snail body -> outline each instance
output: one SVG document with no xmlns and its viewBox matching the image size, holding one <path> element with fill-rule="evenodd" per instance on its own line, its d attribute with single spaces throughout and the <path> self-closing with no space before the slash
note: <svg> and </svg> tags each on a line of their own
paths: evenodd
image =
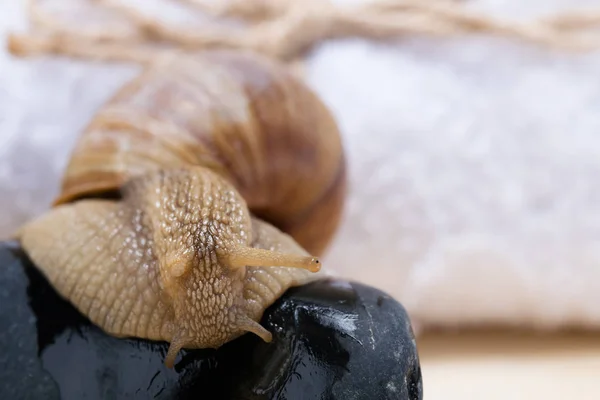
<svg viewBox="0 0 600 400">
<path fill-rule="evenodd" d="M 333 118 L 316 96 L 280 65 L 248 53 L 214 51 L 192 56 L 159 59 L 117 92 L 93 117 L 76 145 L 64 176 L 61 192 L 50 211 L 23 226 L 16 235 L 25 251 L 58 291 L 94 323 L 111 335 L 166 341 L 171 344 L 164 363 L 172 367 L 180 348 L 215 348 L 249 331 L 270 342 L 271 334 L 258 323 L 265 309 L 289 288 L 319 278 L 320 256 L 331 240 L 339 223 L 345 192 L 345 164 L 340 136 Z"/>
</svg>

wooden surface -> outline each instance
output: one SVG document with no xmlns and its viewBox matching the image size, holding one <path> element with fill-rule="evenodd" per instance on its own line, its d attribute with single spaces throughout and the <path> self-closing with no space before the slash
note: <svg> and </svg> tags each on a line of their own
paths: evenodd
<svg viewBox="0 0 600 400">
<path fill-rule="evenodd" d="M 427 334 L 420 337 L 418 342 L 424 383 L 424 399 L 429 400 L 466 400 L 473 399 L 482 400 L 559 399 L 600 400 L 600 333 L 551 335 L 508 332 L 470 332 L 458 334 L 446 333 Z"/>
</svg>

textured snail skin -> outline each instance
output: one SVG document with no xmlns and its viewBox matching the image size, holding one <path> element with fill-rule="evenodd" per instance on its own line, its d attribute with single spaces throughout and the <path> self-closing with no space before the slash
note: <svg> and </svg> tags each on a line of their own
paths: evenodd
<svg viewBox="0 0 600 400">
<path fill-rule="evenodd" d="M 265 309 L 290 287 L 301 285 L 319 278 L 320 261 L 308 253 L 321 253 L 332 238 L 340 218 L 345 188 L 345 168 L 339 134 L 331 116 L 317 98 L 279 66 L 247 54 L 216 52 L 200 57 L 162 60 L 124 88 L 98 112 L 81 137 L 66 172 L 61 194 L 52 210 L 22 227 L 16 235 L 25 251 L 61 295 L 106 332 L 118 337 L 136 337 L 170 342 L 170 347 L 164 363 L 172 367 L 180 348 L 215 348 L 250 331 L 268 342 L 272 335 L 258 323 Z"/>
<path fill-rule="evenodd" d="M 311 281 L 319 276 L 306 269 L 289 267 L 275 268 L 240 267 L 231 264 L 231 257 L 248 248 L 258 248 L 282 254 L 290 264 L 295 261 L 313 264 L 317 261 L 296 244 L 290 237 L 268 224 L 250 216 L 242 198 L 223 178 L 203 168 L 190 168 L 179 170 L 161 170 L 131 180 L 125 187 L 123 201 L 85 200 L 57 207 L 39 219 L 25 226 L 19 234 L 22 245 L 61 295 L 68 299 L 93 322 L 115 336 L 138 337 L 171 342 L 167 363 L 171 366 L 180 348 L 216 348 L 248 331 L 255 333 L 269 342 L 272 335 L 257 323 L 265 309 L 289 287 Z M 259 257 L 254 265 L 267 267 L 279 264 Z"/>
</svg>

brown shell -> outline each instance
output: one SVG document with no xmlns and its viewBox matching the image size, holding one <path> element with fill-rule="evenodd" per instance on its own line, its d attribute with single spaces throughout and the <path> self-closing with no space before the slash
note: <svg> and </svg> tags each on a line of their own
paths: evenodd
<svg viewBox="0 0 600 400">
<path fill-rule="evenodd" d="M 78 142 L 66 171 L 57 205 L 83 198 L 100 197 L 119 193 L 120 188 L 133 177 L 158 168 L 178 168 L 194 165 L 205 166 L 229 179 L 245 200 L 253 214 L 286 232 L 311 254 L 320 255 L 326 248 L 338 226 L 345 196 L 346 174 L 341 138 L 334 120 L 326 107 L 309 88 L 278 64 L 248 53 L 224 51 L 213 51 L 190 57 L 175 57 L 161 60 L 127 84 L 104 106 L 95 115 Z"/>
</svg>

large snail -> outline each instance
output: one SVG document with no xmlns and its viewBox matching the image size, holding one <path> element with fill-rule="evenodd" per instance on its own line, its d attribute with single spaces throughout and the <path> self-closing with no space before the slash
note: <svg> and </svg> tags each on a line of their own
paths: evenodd
<svg viewBox="0 0 600 400">
<path fill-rule="evenodd" d="M 60 294 L 97 325 L 111 335 L 170 342 L 165 364 L 171 368 L 181 348 L 215 348 L 249 331 L 270 342 L 271 334 L 258 323 L 265 309 L 289 288 L 319 278 L 319 258 L 337 230 L 345 195 L 345 163 L 341 140 L 334 118 L 314 93 L 282 66 L 253 54 L 228 51 L 212 51 L 192 56 L 166 57 L 155 62 L 120 90 L 97 112 L 79 139 L 65 173 L 60 195 L 49 212 L 24 225 L 15 235 L 26 252 Z"/>
</svg>

